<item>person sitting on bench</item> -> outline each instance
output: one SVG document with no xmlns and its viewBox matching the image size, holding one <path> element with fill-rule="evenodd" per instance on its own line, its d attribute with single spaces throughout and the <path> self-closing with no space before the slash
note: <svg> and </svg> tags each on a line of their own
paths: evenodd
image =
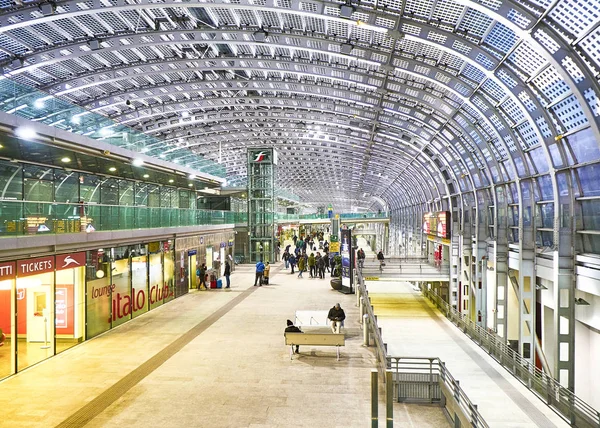
<svg viewBox="0 0 600 428">
<path fill-rule="evenodd" d="M 328 314 L 328 318 L 331 322 L 332 333 L 340 334 L 340 329 L 345 318 L 345 313 L 338 302 L 335 306 L 330 309 Z"/>
<path fill-rule="evenodd" d="M 287 333 L 303 333 L 300 328 L 294 325 L 292 321 L 288 319 L 287 322 L 287 327 L 286 327 L 284 332 Z M 299 345 L 296 345 L 295 353 L 299 355 Z"/>
</svg>

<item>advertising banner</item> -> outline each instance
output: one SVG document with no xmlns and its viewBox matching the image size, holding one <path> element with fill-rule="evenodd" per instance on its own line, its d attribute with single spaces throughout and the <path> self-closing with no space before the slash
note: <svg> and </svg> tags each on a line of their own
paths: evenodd
<svg viewBox="0 0 600 428">
<path fill-rule="evenodd" d="M 423 219 L 423 228 L 422 226 L 423 233 L 427 235 L 445 239 L 449 239 L 451 234 L 450 235 L 451 218 L 449 210 L 440 212 L 425 213 Z"/>
<path fill-rule="evenodd" d="M 352 271 L 351 254 L 352 250 L 351 245 L 351 230 L 341 230 L 341 246 L 340 246 L 342 261 L 342 286 L 347 288 L 347 291 L 351 292 L 352 288 Z"/>
</svg>

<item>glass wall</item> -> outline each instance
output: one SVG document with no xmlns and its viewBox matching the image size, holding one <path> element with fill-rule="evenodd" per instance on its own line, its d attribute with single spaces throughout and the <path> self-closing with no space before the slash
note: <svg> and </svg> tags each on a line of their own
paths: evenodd
<svg viewBox="0 0 600 428">
<path fill-rule="evenodd" d="M 90 338 L 94 337 L 110 329 L 112 316 L 111 308 L 112 304 L 112 290 L 115 288 L 111 281 L 112 264 L 110 260 L 110 254 L 103 249 L 99 249 L 87 252 L 86 287 L 86 315 L 87 319 L 86 332 L 86 336 Z"/>
<path fill-rule="evenodd" d="M 131 252 L 131 267 L 132 289 L 132 314 L 134 318 L 148 311 L 148 264 L 147 245 L 136 245 Z"/>
<path fill-rule="evenodd" d="M 76 254 L 56 256 L 55 317 L 55 334 L 56 352 L 59 353 L 85 340 L 85 274 L 86 252 L 74 253 Z"/>
<path fill-rule="evenodd" d="M 112 283 L 112 328 L 120 325 L 132 318 L 132 302 L 130 276 L 130 252 L 132 248 L 128 246 L 112 248 L 113 262 L 111 271 Z"/>
<path fill-rule="evenodd" d="M 17 281 L 16 285 L 17 295 L 16 320 L 17 332 L 17 369 L 21 370 L 54 355 L 54 317 L 55 293 L 54 280 L 55 276 L 54 267 L 54 256 L 33 259 L 17 261 Z"/>
<path fill-rule="evenodd" d="M 0 379 L 14 373 L 14 350 L 16 343 L 14 319 L 11 315 L 15 313 L 15 274 L 16 266 L 14 262 L 0 263 Z"/>
</svg>

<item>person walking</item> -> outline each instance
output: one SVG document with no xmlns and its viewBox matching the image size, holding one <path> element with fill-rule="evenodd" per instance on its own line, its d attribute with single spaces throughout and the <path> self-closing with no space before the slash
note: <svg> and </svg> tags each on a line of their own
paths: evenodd
<svg viewBox="0 0 600 428">
<path fill-rule="evenodd" d="M 364 261 L 366 256 L 364 251 L 360 248 L 357 253 L 358 263 L 358 268 L 362 270 L 364 266 Z"/>
<path fill-rule="evenodd" d="M 254 286 L 257 286 L 257 282 L 258 282 L 258 286 L 262 286 L 262 280 L 265 267 L 265 266 L 261 259 L 260 261 L 256 263 L 256 268 L 255 281 Z"/>
<path fill-rule="evenodd" d="M 285 264 L 285 268 L 288 269 L 289 267 L 289 262 L 290 254 L 287 247 L 282 256 L 283 259 Z"/>
<path fill-rule="evenodd" d="M 297 260 L 294 254 L 292 253 L 293 254 L 289 254 L 289 258 L 288 259 L 291 269 L 291 274 L 292 274 L 296 273 L 294 271 L 295 265 L 296 267 Z"/>
<path fill-rule="evenodd" d="M 306 262 L 303 256 L 300 256 L 299 260 L 298 261 L 298 272 L 299 270 L 298 278 L 302 278 L 303 277 L 302 275 L 306 265 Z"/>
<path fill-rule="evenodd" d="M 199 289 L 201 290 L 205 290 L 207 289 L 206 284 L 206 276 L 207 268 L 206 266 L 203 262 L 198 270 L 197 274 L 199 278 Z"/>
<path fill-rule="evenodd" d="M 329 261 L 329 253 L 327 252 L 325 252 L 323 257 L 324 261 L 325 268 L 328 273 L 330 272 L 329 269 L 330 264 Z"/>
<path fill-rule="evenodd" d="M 325 258 L 319 255 L 321 254 L 317 253 L 318 257 L 317 264 L 317 268 L 318 274 L 320 279 L 324 279 L 325 273 Z"/>
<path fill-rule="evenodd" d="M 314 253 L 311 253 L 311 254 L 308 259 L 309 272 L 309 276 L 310 278 L 314 278 L 316 276 L 315 273 L 316 260 L 315 259 Z"/>
<path fill-rule="evenodd" d="M 226 287 L 224 288 L 230 288 L 230 283 L 231 267 L 230 262 L 227 260 L 225 263 L 224 275 L 226 280 Z"/>
</svg>

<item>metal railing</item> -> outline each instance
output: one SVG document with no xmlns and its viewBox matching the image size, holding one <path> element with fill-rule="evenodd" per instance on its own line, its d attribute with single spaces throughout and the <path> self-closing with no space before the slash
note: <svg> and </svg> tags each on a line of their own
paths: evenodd
<svg viewBox="0 0 600 428">
<path fill-rule="evenodd" d="M 365 344 L 369 344 L 368 336 L 372 337 L 374 343 L 377 367 L 380 377 L 385 381 L 387 371 L 391 370 L 394 389 L 394 399 L 398 401 L 427 401 L 432 403 L 437 402 L 444 406 L 445 399 L 442 393 L 444 387 L 449 396 L 460 409 L 464 417 L 468 419 L 471 427 L 478 428 L 478 427 L 487 428 L 487 424 L 473 403 L 469 399 L 457 380 L 453 377 L 439 358 L 415 358 L 387 356 L 387 346 L 383 341 L 380 329 L 377 324 L 377 318 L 375 314 L 361 273 L 357 271 L 357 299 L 361 308 L 361 320 L 364 329 L 368 329 Z M 424 369 L 423 364 L 426 359 L 428 367 Z M 458 416 L 452 415 L 453 419 Z"/>
<path fill-rule="evenodd" d="M 415 402 L 438 403 L 445 406 L 445 402 L 450 396 L 454 401 L 454 405 L 460 407 L 463 415 L 467 417 L 472 427 L 489 427 L 479 412 L 476 405 L 472 403 L 460 386 L 459 381 L 454 378 L 439 358 L 399 357 L 387 357 L 388 365 L 392 371 L 392 377 L 394 385 L 394 399 L 400 402 Z"/>
<path fill-rule="evenodd" d="M 600 412 L 579 398 L 572 392 L 563 386 L 554 378 L 536 367 L 518 353 L 509 347 L 505 339 L 479 325 L 452 307 L 445 301 L 435 291 L 426 289 L 422 293 L 452 322 L 507 370 L 572 426 L 596 428 L 600 427 Z"/>
</svg>

